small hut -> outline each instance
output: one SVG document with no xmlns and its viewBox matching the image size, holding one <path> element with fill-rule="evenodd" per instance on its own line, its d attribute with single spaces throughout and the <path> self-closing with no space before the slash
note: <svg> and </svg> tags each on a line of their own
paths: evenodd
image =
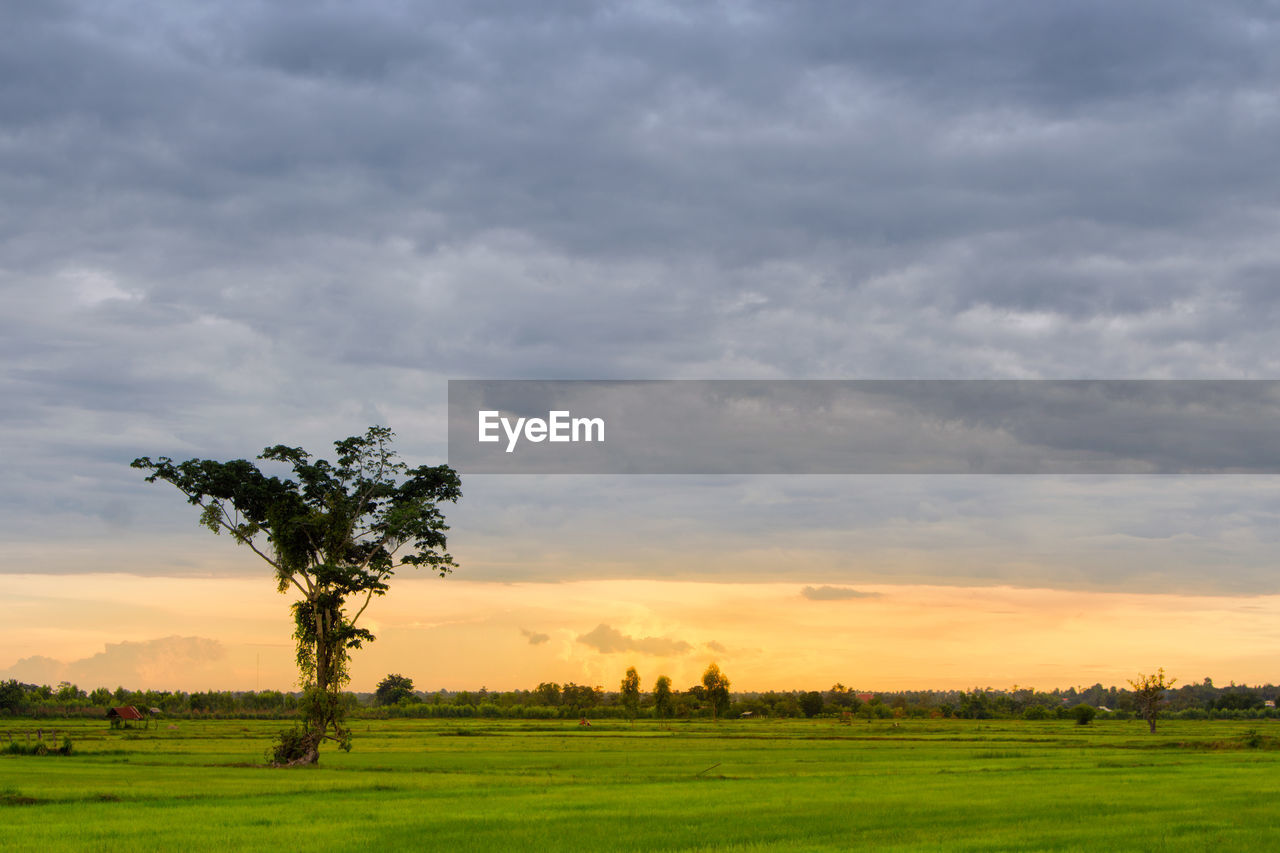
<svg viewBox="0 0 1280 853">
<path fill-rule="evenodd" d="M 146 721 L 144 716 L 135 706 L 122 706 L 109 709 L 106 716 L 113 728 L 118 728 L 124 723 L 134 721 Z"/>
<path fill-rule="evenodd" d="M 114 707 L 108 710 L 107 715 L 107 719 L 119 719 L 123 721 L 139 721 L 144 719 L 143 715 L 136 707 L 130 706 L 124 706 L 120 707 Z"/>
</svg>

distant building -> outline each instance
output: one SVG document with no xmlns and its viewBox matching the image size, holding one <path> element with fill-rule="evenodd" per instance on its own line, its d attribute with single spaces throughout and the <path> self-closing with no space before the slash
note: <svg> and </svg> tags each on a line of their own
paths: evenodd
<svg viewBox="0 0 1280 853">
<path fill-rule="evenodd" d="M 1275 700 L 1264 700 L 1264 707 L 1269 708 L 1275 708 L 1276 706 Z"/>
</svg>

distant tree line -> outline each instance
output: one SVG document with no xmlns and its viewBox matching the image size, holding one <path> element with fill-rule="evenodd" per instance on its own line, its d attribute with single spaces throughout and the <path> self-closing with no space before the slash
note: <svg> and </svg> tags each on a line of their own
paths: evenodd
<svg viewBox="0 0 1280 853">
<path fill-rule="evenodd" d="M 289 718 L 297 712 L 300 694 L 272 690 L 254 691 L 200 691 L 196 692 L 114 689 L 103 687 L 88 691 L 65 681 L 53 687 L 9 681 L 0 682 L 0 715 L 55 716 L 103 716 L 110 707 L 133 706 L 145 712 L 155 709 L 168 716 L 248 717 Z M 347 700 L 353 707 L 360 704 L 358 695 L 350 694 Z"/>
<path fill-rule="evenodd" d="M 836 684 L 826 691 L 729 691 L 729 679 L 716 667 L 709 667 L 702 681 L 681 691 L 664 675 L 645 686 L 631 667 L 614 692 L 597 685 L 545 682 L 526 690 L 419 691 L 405 675 L 388 675 L 373 693 L 344 692 L 341 699 L 351 715 L 359 717 L 461 717 L 547 719 L 592 718 L 645 719 L 828 717 L 855 720 L 945 717 L 976 719 L 1074 719 L 1076 706 L 1085 705 L 1099 711 L 1099 717 L 1141 718 L 1138 695 L 1126 688 L 1095 686 L 1038 691 L 1029 688 L 922 691 L 862 691 Z M 108 708 L 127 705 L 173 717 L 241 717 L 290 718 L 297 713 L 301 693 L 274 691 L 141 691 L 100 687 L 89 692 L 64 681 L 55 686 L 29 684 L 12 680 L 0 682 L 0 716 L 103 716 Z M 1280 697 L 1280 687 L 1235 685 L 1219 687 L 1206 679 L 1163 691 L 1160 717 L 1176 719 L 1245 719 L 1280 718 L 1276 708 L 1266 706 Z"/>
</svg>

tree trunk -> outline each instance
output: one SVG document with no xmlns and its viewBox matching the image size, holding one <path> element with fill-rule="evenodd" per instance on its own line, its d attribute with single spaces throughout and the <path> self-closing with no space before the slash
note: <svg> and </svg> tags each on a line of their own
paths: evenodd
<svg viewBox="0 0 1280 853">
<path fill-rule="evenodd" d="M 293 767 L 314 765 L 318 763 L 319 756 L 317 745 L 311 745 L 303 754 L 291 761 L 276 766 L 282 767 Z"/>
<path fill-rule="evenodd" d="M 328 651 L 327 632 L 327 614 L 323 606 L 315 606 L 316 637 L 315 656 L 316 668 L 315 675 L 317 688 L 324 693 L 328 691 L 330 663 Z"/>
</svg>

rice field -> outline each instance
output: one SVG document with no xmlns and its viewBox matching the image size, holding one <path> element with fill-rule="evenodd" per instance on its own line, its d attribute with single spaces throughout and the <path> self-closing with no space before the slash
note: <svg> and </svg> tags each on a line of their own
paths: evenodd
<svg viewBox="0 0 1280 853">
<path fill-rule="evenodd" d="M 1141 721 L 1117 722 L 908 720 L 843 723 L 827 720 L 689 722 L 599 721 L 584 729 L 574 721 L 357 720 L 353 752 L 326 751 L 319 767 L 281 771 L 263 766 L 265 750 L 280 722 L 175 720 L 147 730 L 113 731 L 99 721 L 0 720 L 0 745 L 30 743 L 39 727 L 43 741 L 73 739 L 72 755 L 0 755 L 0 848 L 7 850 L 475 850 L 1140 850 L 1280 850 L 1280 724 L 1170 720 L 1152 737 Z"/>
</svg>

